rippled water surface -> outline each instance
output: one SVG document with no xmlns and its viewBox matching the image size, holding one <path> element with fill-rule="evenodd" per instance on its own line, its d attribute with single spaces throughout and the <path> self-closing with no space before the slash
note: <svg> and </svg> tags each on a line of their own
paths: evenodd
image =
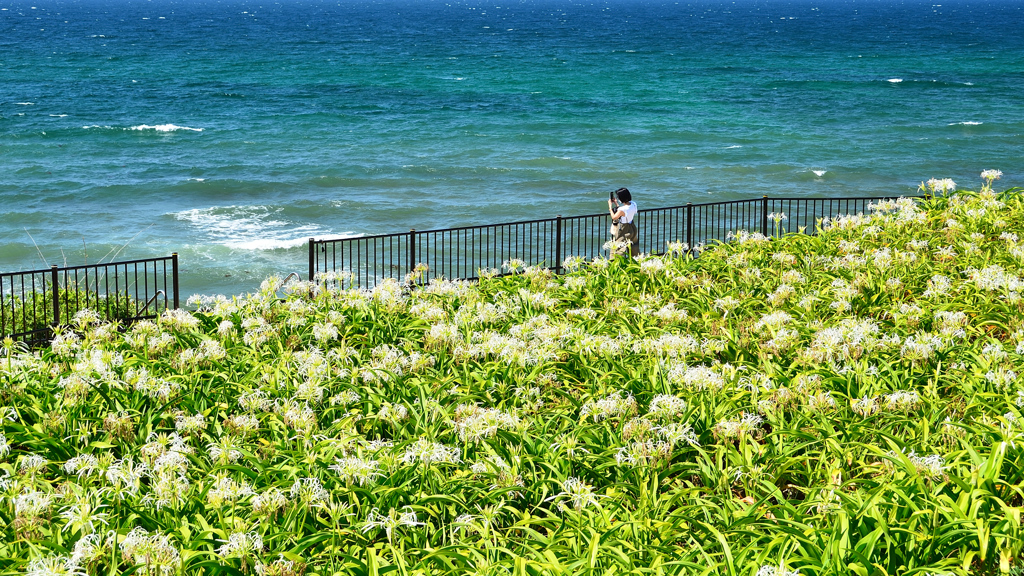
<svg viewBox="0 0 1024 576">
<path fill-rule="evenodd" d="M 430 1 L 130 2 L 126 0 L 0 2 L 0 271 L 181 253 L 184 292 L 237 292 L 253 289 L 266 274 L 305 270 L 305 239 L 434 228 L 602 211 L 608 190 L 628 185 L 643 208 L 759 195 L 808 196 L 912 193 L 921 180 L 944 176 L 976 188 L 982 168 L 1001 168 L 1005 184 L 1024 184 L 1024 10 L 1017 1 L 768 1 L 706 2 Z"/>
</svg>

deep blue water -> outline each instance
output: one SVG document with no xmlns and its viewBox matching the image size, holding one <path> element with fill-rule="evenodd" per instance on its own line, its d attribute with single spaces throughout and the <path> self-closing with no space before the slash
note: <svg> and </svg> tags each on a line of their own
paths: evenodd
<svg viewBox="0 0 1024 576">
<path fill-rule="evenodd" d="M 237 292 L 252 289 L 267 274 L 305 269 L 305 238 L 377 233 L 599 212 L 610 188 L 629 186 L 642 208 L 755 196 L 826 196 L 912 193 L 921 180 L 949 176 L 965 187 L 977 188 L 981 169 L 1001 169 L 1004 185 L 1024 185 L 1024 6 L 1016 1 L 707 1 L 380 1 L 182 2 L 177 1 L 0 1 L 0 271 L 179 253 L 184 291 Z"/>
</svg>

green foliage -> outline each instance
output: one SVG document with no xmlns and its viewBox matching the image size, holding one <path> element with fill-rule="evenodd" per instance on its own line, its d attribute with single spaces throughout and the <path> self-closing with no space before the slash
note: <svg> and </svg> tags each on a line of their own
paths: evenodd
<svg viewBox="0 0 1024 576">
<path fill-rule="evenodd" d="M 44 333 L 53 323 L 54 316 L 52 287 L 48 286 L 43 290 L 30 293 L 24 296 L 11 296 L 0 303 L 4 312 L 0 317 L 0 335 L 9 335 L 19 333 Z M 96 310 L 104 320 L 111 321 L 136 317 L 145 303 L 138 303 L 129 293 L 97 295 L 89 290 L 74 287 L 56 289 L 62 323 L 69 323 L 78 312 L 84 309 Z"/>
<path fill-rule="evenodd" d="M 870 214 L 825 221 L 817 235 L 770 239 L 740 231 L 729 244 L 702 247 L 701 254 L 568 262 L 565 277 L 510 261 L 518 273 L 471 282 L 438 281 L 413 289 L 388 281 L 369 291 L 339 289 L 334 277 L 284 286 L 270 278 L 257 295 L 199 300 L 198 312 L 171 311 L 122 332 L 85 312 L 44 351 L 28 354 L 7 343 L 0 354 L 0 574 L 428 574 L 677 574 L 765 576 L 1019 573 L 1024 477 L 1024 385 L 1017 373 L 1024 359 L 1023 279 L 1024 199 L 1014 190 L 998 195 L 986 190 L 927 200 L 880 203 Z"/>
</svg>

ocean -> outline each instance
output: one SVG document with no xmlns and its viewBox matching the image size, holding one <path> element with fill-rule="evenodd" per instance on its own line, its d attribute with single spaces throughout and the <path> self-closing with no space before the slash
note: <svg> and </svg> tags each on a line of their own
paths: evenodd
<svg viewBox="0 0 1024 576">
<path fill-rule="evenodd" d="M 923 179 L 949 177 L 964 187 L 978 189 L 982 169 L 1001 169 L 1005 186 L 1024 185 L 1024 5 L 1016 0 L 730 1 L 407 0 L 271 1 L 0 0 L 0 272 L 180 253 L 182 293 L 238 293 L 254 290 L 265 276 L 306 270 L 306 239 L 341 237 L 602 212 L 609 190 L 628 186 L 641 208 L 762 196 L 812 197 L 912 194 Z"/>
</svg>

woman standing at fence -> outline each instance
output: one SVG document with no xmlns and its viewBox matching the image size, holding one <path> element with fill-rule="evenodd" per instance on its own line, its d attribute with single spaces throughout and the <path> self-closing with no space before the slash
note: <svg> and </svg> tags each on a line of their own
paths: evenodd
<svg viewBox="0 0 1024 576">
<path fill-rule="evenodd" d="M 636 257 L 639 253 L 639 242 L 638 231 L 633 221 L 638 209 L 636 203 L 632 201 L 630 191 L 625 188 L 620 188 L 614 192 L 608 202 L 610 214 L 612 221 L 611 232 L 613 241 L 612 250 L 612 256 L 626 255 L 627 251 L 631 256 Z"/>
</svg>

